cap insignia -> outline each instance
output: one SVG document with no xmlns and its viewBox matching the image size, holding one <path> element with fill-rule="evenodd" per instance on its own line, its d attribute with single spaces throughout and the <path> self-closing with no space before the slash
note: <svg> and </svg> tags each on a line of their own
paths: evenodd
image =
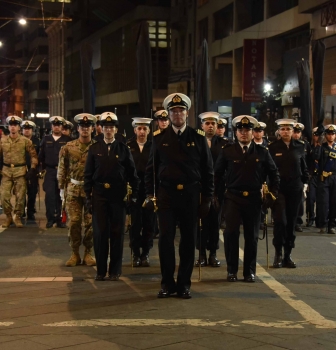
<svg viewBox="0 0 336 350">
<path fill-rule="evenodd" d="M 106 119 L 107 122 L 111 122 L 112 120 L 112 119 L 109 115 Z"/>
<path fill-rule="evenodd" d="M 14 116 L 12 116 L 11 121 L 16 121 L 16 120 Z"/>
<path fill-rule="evenodd" d="M 55 117 L 54 122 L 58 122 L 58 118 L 56 118 Z"/>
<path fill-rule="evenodd" d="M 257 128 L 261 128 L 261 125 L 258 123 L 256 127 Z"/>
<path fill-rule="evenodd" d="M 297 124 L 296 123 L 295 128 L 300 128 L 300 126 L 301 125 Z"/>
<path fill-rule="evenodd" d="M 86 116 L 84 116 L 83 119 L 84 122 L 87 122 L 88 121 L 88 117 Z"/>
<path fill-rule="evenodd" d="M 244 124 L 249 124 L 250 121 L 249 120 L 247 117 L 243 117 L 241 120 L 241 123 Z"/>
<path fill-rule="evenodd" d="M 333 125 L 329 126 L 328 130 L 334 131 L 336 129 L 332 126 Z"/>
<path fill-rule="evenodd" d="M 25 126 L 29 126 L 28 120 L 27 122 L 26 120 Z"/>
<path fill-rule="evenodd" d="M 161 113 L 161 117 L 167 117 L 168 116 L 166 112 L 165 111 Z"/>
<path fill-rule="evenodd" d="M 179 95 L 175 95 L 172 100 L 174 103 L 180 103 L 182 100 L 180 96 Z"/>
</svg>

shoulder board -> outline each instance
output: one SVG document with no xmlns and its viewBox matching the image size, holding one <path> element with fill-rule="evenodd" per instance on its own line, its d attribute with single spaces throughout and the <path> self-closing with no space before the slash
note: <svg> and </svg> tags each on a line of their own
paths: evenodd
<svg viewBox="0 0 336 350">
<path fill-rule="evenodd" d="M 197 129 L 197 131 L 196 129 L 197 133 L 203 136 L 205 136 L 205 132 L 203 130 Z"/>
<path fill-rule="evenodd" d="M 269 149 L 265 146 L 261 144 L 256 144 L 256 146 L 263 148 L 267 150 Z"/>
<path fill-rule="evenodd" d="M 153 134 L 153 136 L 155 136 L 161 133 L 161 129 L 156 130 Z"/>
<path fill-rule="evenodd" d="M 224 145 L 223 144 L 222 149 L 223 149 L 227 147 L 234 145 L 229 143 L 228 143 Z"/>
</svg>

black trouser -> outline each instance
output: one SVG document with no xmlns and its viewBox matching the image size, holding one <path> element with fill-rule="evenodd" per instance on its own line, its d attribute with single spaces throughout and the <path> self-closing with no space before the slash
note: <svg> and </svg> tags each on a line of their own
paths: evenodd
<svg viewBox="0 0 336 350">
<path fill-rule="evenodd" d="M 130 245 L 133 251 L 134 255 L 140 256 L 140 248 L 142 248 L 142 255 L 148 255 L 149 251 L 153 246 L 153 242 L 155 222 L 156 218 L 155 214 L 147 209 L 142 207 L 142 205 L 145 199 L 145 196 L 139 196 L 137 203 L 130 208 L 131 220 L 130 241 Z"/>
<path fill-rule="evenodd" d="M 237 195 L 227 192 L 225 199 L 225 208 L 226 228 L 224 232 L 224 247 L 227 265 L 227 272 L 235 274 L 238 272 L 239 260 L 239 245 L 240 225 L 243 221 L 244 237 L 245 241 L 244 248 L 244 253 L 243 274 L 245 277 L 256 273 L 257 250 L 259 229 L 260 225 L 261 203 L 261 196 L 241 197 Z"/>
<path fill-rule="evenodd" d="M 282 251 L 282 247 L 284 247 L 286 253 L 290 254 L 291 249 L 294 248 L 295 244 L 296 235 L 295 234 L 295 226 L 298 214 L 300 204 L 302 201 L 302 189 L 296 191 L 292 190 L 285 191 L 279 192 L 278 197 L 273 206 L 272 211 L 274 223 L 274 227 L 273 234 L 274 234 L 273 243 L 274 246 L 277 251 Z"/>
<path fill-rule="evenodd" d="M 215 210 L 213 205 L 211 205 L 208 215 L 202 220 L 202 224 L 201 235 L 199 229 L 197 232 L 198 235 L 197 240 L 197 250 L 201 249 L 201 253 L 204 253 L 206 249 L 210 251 L 210 253 L 215 254 L 217 249 L 219 248 L 219 232 L 220 218 L 221 210 L 218 212 Z"/>
<path fill-rule="evenodd" d="M 335 228 L 336 226 L 336 175 L 331 175 L 323 180 L 319 177 L 317 181 L 317 203 L 316 205 L 318 209 L 317 211 L 316 226 L 319 228 L 324 228 L 328 227 L 328 229 Z"/>
<path fill-rule="evenodd" d="M 124 233 L 125 217 L 126 213 L 125 208 L 125 204 L 122 199 L 117 202 L 113 197 L 113 190 L 96 189 L 94 188 L 92 197 L 93 205 L 92 223 L 93 229 L 93 239 L 97 268 L 97 275 L 105 276 L 107 271 L 107 264 L 108 256 L 110 257 L 110 261 L 108 271 L 109 275 L 120 275 L 122 271 L 122 265 L 123 247 Z"/>
<path fill-rule="evenodd" d="M 162 278 L 161 283 L 162 288 L 166 288 L 170 290 L 177 288 L 177 291 L 182 291 L 186 288 L 190 288 L 195 255 L 195 249 L 197 225 L 198 222 L 197 217 L 198 207 L 200 198 L 199 193 L 199 184 L 184 190 L 176 190 L 176 187 L 167 188 L 159 187 L 158 196 L 158 215 L 160 231 L 159 238 L 159 253 Z M 176 262 L 175 259 L 175 251 L 174 240 L 176 232 L 176 225 L 179 220 L 180 236 L 179 252 L 180 260 L 177 278 L 177 285 L 175 284 L 174 275 Z"/>
<path fill-rule="evenodd" d="M 315 212 L 314 207 L 316 202 L 317 190 L 317 176 L 312 176 L 310 180 L 308 190 L 307 192 L 306 209 L 307 220 L 315 220 Z"/>
<path fill-rule="evenodd" d="M 46 173 L 44 178 L 43 189 L 45 193 L 46 217 L 48 222 L 61 222 L 61 212 L 62 202 L 60 196 L 60 191 L 58 187 L 57 174 L 57 168 L 52 168 L 46 167 Z"/>
<path fill-rule="evenodd" d="M 300 225 L 299 226 L 303 224 L 303 218 L 302 218 L 304 214 L 304 203 L 305 199 L 303 195 L 303 191 L 302 193 L 302 197 L 301 201 L 299 205 L 298 212 L 297 220 L 296 221 L 296 225 Z"/>
<path fill-rule="evenodd" d="M 27 181 L 27 215 L 28 217 L 33 216 L 36 212 L 35 204 L 36 202 L 36 196 L 38 192 L 38 181 L 33 182 L 35 183 L 28 183 Z"/>
</svg>

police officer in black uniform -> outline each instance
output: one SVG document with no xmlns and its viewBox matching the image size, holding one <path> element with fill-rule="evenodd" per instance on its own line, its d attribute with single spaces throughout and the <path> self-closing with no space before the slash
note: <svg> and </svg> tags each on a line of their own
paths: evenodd
<svg viewBox="0 0 336 350">
<path fill-rule="evenodd" d="M 278 197 L 272 208 L 274 223 L 274 232 L 273 244 L 275 248 L 275 255 L 273 267 L 278 268 L 282 267 L 295 268 L 296 264 L 291 258 L 291 252 L 295 245 L 295 227 L 303 192 L 306 193 L 308 185 L 309 175 L 305 159 L 306 158 L 305 143 L 300 140 L 295 140 L 292 138 L 294 125 L 297 121 L 290 119 L 279 119 L 275 121 L 277 122 L 280 139 L 269 144 L 269 150 L 276 165 L 277 165 L 280 175 L 280 187 Z M 284 247 L 284 259 L 281 253 Z"/>
<path fill-rule="evenodd" d="M 57 170 L 59 158 L 59 154 L 61 147 L 71 140 L 70 136 L 62 135 L 62 127 L 65 123 L 65 118 L 58 116 L 49 117 L 49 122 L 51 123 L 52 133 L 51 135 L 45 135 L 40 144 L 39 161 L 42 170 L 46 170 L 44 178 L 43 189 L 45 192 L 45 199 L 47 223 L 45 228 L 51 228 L 55 222 L 59 228 L 66 228 L 66 224 L 61 222 L 61 212 L 62 202 L 60 196 L 60 191 L 58 187 L 57 174 Z"/>
<path fill-rule="evenodd" d="M 307 223 L 307 227 L 310 227 L 314 225 L 316 217 L 315 204 L 316 204 L 317 192 L 318 167 L 318 162 L 315 162 L 314 157 L 315 148 L 320 145 L 318 144 L 320 136 L 316 126 L 312 131 L 313 131 L 311 147 L 311 157 L 308 158 L 307 164 L 309 172 L 310 177 L 308 189 L 307 193 L 306 206 Z"/>
<path fill-rule="evenodd" d="M 327 233 L 332 234 L 336 234 L 336 144 L 335 140 L 336 134 L 336 125 L 330 124 L 325 127 L 325 136 L 326 142 L 314 149 L 314 158 L 318 163 L 317 192 L 317 209 L 318 207 L 316 225 L 320 229 L 320 233 L 325 233 L 327 227 Z"/>
<path fill-rule="evenodd" d="M 36 210 L 35 206 L 37 193 L 38 193 L 38 176 L 32 178 L 27 181 L 27 220 L 31 221 L 35 221 L 35 216 Z M 36 125 L 34 122 L 25 120 L 21 124 L 22 132 L 23 136 L 24 136 L 31 140 L 36 151 L 36 154 L 39 154 L 40 141 L 37 137 L 33 135 L 33 131 L 36 129 Z M 28 152 L 26 152 L 26 163 L 29 171 L 31 162 L 30 160 L 30 156 Z"/>
<path fill-rule="evenodd" d="M 130 139 L 127 143 L 133 157 L 137 173 L 140 180 L 138 199 L 136 203 L 130 207 L 131 222 L 130 239 L 130 243 L 133 253 L 133 266 L 136 267 L 141 266 L 146 267 L 150 266 L 149 257 L 149 252 L 153 245 L 153 240 L 155 220 L 155 216 L 154 212 L 142 207 L 142 205 L 146 198 L 144 178 L 152 143 L 151 141 L 147 139 L 150 130 L 149 126 L 152 120 L 149 118 L 133 118 L 132 126 L 134 127 L 135 138 Z M 142 247 L 142 253 L 140 251 Z"/>
<path fill-rule="evenodd" d="M 279 186 L 279 174 L 275 164 L 267 148 L 252 142 L 252 128 L 256 126 L 258 122 L 254 117 L 242 115 L 233 119 L 232 124 L 236 129 L 236 135 L 238 142 L 234 144 L 229 144 L 224 147 L 223 151 L 219 156 L 215 166 L 215 194 L 218 198 L 222 187 L 220 183 L 225 182 L 225 206 L 226 228 L 224 232 L 224 245 L 227 264 L 227 281 L 232 282 L 237 281 L 237 277 L 239 257 L 239 233 L 241 221 L 243 222 L 245 243 L 244 250 L 244 259 L 243 274 L 245 282 L 255 282 L 257 250 L 261 208 L 262 202 L 261 189 L 267 175 L 269 179 L 269 193 L 265 199 L 265 206 L 268 207 L 272 205 L 277 195 Z"/>
<path fill-rule="evenodd" d="M 200 263 L 202 268 L 208 264 L 213 267 L 219 267 L 221 264 L 217 257 L 216 252 L 219 248 L 219 229 L 220 221 L 221 205 L 217 205 L 213 202 L 210 207 L 208 215 L 202 220 L 202 227 L 201 231 L 198 230 L 197 248 L 200 252 L 199 257 L 196 261 L 195 266 L 199 266 Z M 214 166 L 215 165 L 218 157 L 225 145 L 229 142 L 227 138 L 218 136 L 216 134 L 217 125 L 220 114 L 215 112 L 206 112 L 199 115 L 202 125 L 201 124 L 202 129 L 205 133 L 205 135 L 212 157 Z M 207 262 L 206 250 L 209 250 L 209 258 Z"/>
<path fill-rule="evenodd" d="M 124 200 L 127 193 L 127 182 L 132 188 L 132 193 L 130 201 L 136 203 L 138 196 L 139 180 L 137 176 L 134 162 L 130 150 L 124 143 L 120 142 L 115 139 L 116 127 L 118 124 L 117 116 L 111 112 L 103 112 L 100 120 L 103 127 L 104 140 L 94 144 L 89 148 L 84 175 L 84 189 L 86 196 L 87 205 L 92 213 L 93 235 L 94 246 L 97 268 L 97 274 L 95 278 L 98 281 L 104 281 L 107 271 L 107 265 L 108 255 L 110 259 L 108 271 L 109 279 L 113 281 L 118 280 L 122 269 L 123 244 L 125 220 L 125 204 Z"/>
<path fill-rule="evenodd" d="M 162 131 L 158 130 L 154 133 L 152 149 L 145 176 L 147 198 L 146 199 L 147 207 L 152 207 L 155 202 L 155 195 L 158 195 L 157 200 L 159 224 L 160 228 L 159 245 L 159 253 L 162 278 L 161 283 L 161 289 L 158 294 L 158 298 L 166 298 L 177 292 L 177 296 L 188 300 L 191 296 L 190 287 L 195 255 L 196 234 L 198 221 L 198 208 L 200 217 L 204 218 L 209 210 L 213 195 L 213 164 L 211 154 L 202 130 L 197 131 L 187 126 L 186 122 L 191 104 L 190 100 L 185 94 L 175 93 L 166 97 L 163 104 L 164 108 L 169 111 L 169 117 L 172 125 Z M 175 266 L 175 251 L 174 242 L 177 219 L 179 221 L 181 239 L 179 248 L 180 262 L 176 283 L 174 278 Z"/>
</svg>

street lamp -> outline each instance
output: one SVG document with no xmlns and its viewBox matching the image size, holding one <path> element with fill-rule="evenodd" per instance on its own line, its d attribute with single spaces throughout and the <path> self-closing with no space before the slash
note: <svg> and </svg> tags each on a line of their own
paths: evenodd
<svg viewBox="0 0 336 350">
<path fill-rule="evenodd" d="M 18 21 L 21 25 L 26 25 L 27 23 L 26 19 L 22 18 Z"/>
</svg>

